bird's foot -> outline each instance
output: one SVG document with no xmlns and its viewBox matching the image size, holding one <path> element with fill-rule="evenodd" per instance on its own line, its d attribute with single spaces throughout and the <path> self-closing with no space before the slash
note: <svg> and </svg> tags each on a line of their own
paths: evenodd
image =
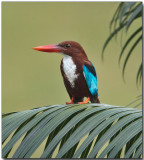
<svg viewBox="0 0 144 160">
<path fill-rule="evenodd" d="M 86 104 L 90 101 L 90 97 L 89 97 L 83 102 L 79 102 L 79 104 Z"/>
<path fill-rule="evenodd" d="M 70 102 L 66 102 L 66 104 L 73 104 L 74 100 L 74 98 L 73 96 Z"/>
</svg>

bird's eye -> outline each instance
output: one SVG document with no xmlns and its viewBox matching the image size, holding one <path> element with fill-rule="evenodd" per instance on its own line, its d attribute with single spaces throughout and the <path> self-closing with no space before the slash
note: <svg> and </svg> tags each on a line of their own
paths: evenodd
<svg viewBox="0 0 144 160">
<path fill-rule="evenodd" d="M 65 46 L 66 48 L 70 48 L 72 46 L 70 44 L 66 44 Z"/>
</svg>

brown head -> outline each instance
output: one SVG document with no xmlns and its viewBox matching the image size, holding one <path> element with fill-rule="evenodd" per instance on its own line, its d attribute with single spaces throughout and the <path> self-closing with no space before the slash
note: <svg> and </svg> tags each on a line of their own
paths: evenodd
<svg viewBox="0 0 144 160">
<path fill-rule="evenodd" d="M 72 41 L 66 41 L 62 42 L 58 44 L 52 45 L 48 45 L 44 46 L 34 47 L 33 49 L 40 51 L 47 52 L 57 52 L 65 54 L 63 55 L 68 55 L 74 58 L 75 57 L 77 57 L 87 59 L 87 56 L 85 52 L 79 43 Z"/>
</svg>

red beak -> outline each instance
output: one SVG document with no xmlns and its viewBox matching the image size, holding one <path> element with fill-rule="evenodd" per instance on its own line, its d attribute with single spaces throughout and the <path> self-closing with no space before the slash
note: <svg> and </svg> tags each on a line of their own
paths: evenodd
<svg viewBox="0 0 144 160">
<path fill-rule="evenodd" d="M 60 46 L 56 45 L 47 45 L 43 46 L 40 46 L 32 48 L 35 50 L 46 52 L 61 52 L 62 50 L 62 48 Z"/>
</svg>

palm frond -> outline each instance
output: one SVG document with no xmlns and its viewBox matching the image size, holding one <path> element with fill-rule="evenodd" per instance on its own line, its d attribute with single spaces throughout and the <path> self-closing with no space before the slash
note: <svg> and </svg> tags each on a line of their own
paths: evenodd
<svg viewBox="0 0 144 160">
<path fill-rule="evenodd" d="M 132 14 L 128 20 L 127 21 L 126 27 L 127 31 L 130 26 L 134 21 L 134 20 L 142 15 L 142 6 L 143 8 L 142 3 L 139 3 L 135 8 L 132 13 Z"/>
<path fill-rule="evenodd" d="M 134 108 L 127 108 L 119 106 L 114 106 L 103 104 L 90 104 L 80 105 L 57 105 L 38 108 L 26 111 L 18 112 L 6 115 L 3 119 L 2 124 L 2 136 L 3 142 L 2 158 L 30 158 L 46 139 L 47 140 L 44 147 L 42 152 L 40 158 L 52 158 L 52 156 L 58 158 L 77 158 L 81 157 L 86 158 L 94 158 L 96 157 L 101 158 L 107 156 L 110 158 L 121 157 L 138 157 L 142 155 L 142 149 L 140 145 L 142 144 L 141 138 L 142 134 L 142 111 L 138 109 Z M 8 157 L 11 151 L 15 146 L 15 144 L 23 137 L 21 142 L 12 157 Z M 131 147 L 128 147 L 123 156 L 120 150 L 125 149 L 125 145 L 128 145 L 132 143 Z M 56 148 L 58 152 L 55 156 L 54 154 Z M 13 133 L 13 137 L 9 138 L 12 133 Z M 101 150 L 104 146 L 105 150 Z"/>
<path fill-rule="evenodd" d="M 127 32 L 132 24 L 137 18 L 141 18 L 142 20 L 142 2 L 121 2 L 117 8 L 112 19 L 110 23 L 110 32 L 112 29 L 112 31 L 109 36 L 106 40 L 103 46 L 102 51 L 102 61 L 104 57 L 104 52 L 106 48 L 109 43 L 115 36 L 116 39 L 119 32 L 124 33 L 122 32 L 125 28 L 126 32 Z M 132 40 L 135 40 L 135 42 L 133 46 L 132 46 L 130 51 L 128 52 L 126 57 L 124 61 L 122 73 L 124 78 L 124 73 L 127 62 L 130 56 L 133 52 L 134 49 L 140 41 L 141 39 L 142 41 L 142 24 L 137 30 L 133 32 L 122 47 L 119 58 L 119 64 L 121 59 L 121 58 L 125 50 L 128 46 Z M 137 70 L 136 82 L 137 84 L 141 82 L 142 72 L 142 67 L 139 67 L 138 72 Z M 140 36 L 137 40 L 137 36 L 140 32 Z"/>
<path fill-rule="evenodd" d="M 125 25 L 126 24 L 123 24 L 121 25 L 116 29 L 112 32 L 105 42 L 102 50 L 102 61 L 104 57 L 104 53 L 105 49 L 109 43 L 112 38 L 121 30 L 122 30 Z"/>
<path fill-rule="evenodd" d="M 142 31 L 142 27 L 141 27 L 137 29 L 128 39 L 123 46 L 121 51 L 120 53 L 119 60 L 119 64 L 120 62 L 122 57 L 125 50 L 128 45 L 137 34 L 141 31 Z"/>
<path fill-rule="evenodd" d="M 138 86 L 138 81 L 140 81 L 141 83 L 142 75 L 142 66 L 143 68 L 142 64 L 143 63 L 141 63 L 138 70 L 136 80 Z"/>
<path fill-rule="evenodd" d="M 122 20 L 126 20 L 131 13 L 131 9 L 135 4 L 135 2 L 125 2 L 127 3 L 123 3 L 123 6 L 120 13 L 119 20 L 119 24 L 120 24 L 124 21 Z"/>
<path fill-rule="evenodd" d="M 125 68 L 128 61 L 130 57 L 133 52 L 134 48 L 138 45 L 139 41 L 143 40 L 142 39 L 142 35 L 141 34 L 139 38 L 138 36 L 138 38 L 132 46 L 127 55 L 124 62 L 122 72 L 124 78 L 124 76 Z"/>
<path fill-rule="evenodd" d="M 121 2 L 116 10 L 112 19 L 109 26 L 111 32 L 112 26 L 114 31 L 115 30 L 119 17 L 123 6 L 123 2 Z"/>
<path fill-rule="evenodd" d="M 136 98 L 136 99 L 132 101 L 127 105 L 125 106 L 127 107 L 131 107 L 136 108 L 140 106 L 141 104 L 142 106 L 142 95 L 141 95 L 137 97 Z"/>
</svg>

